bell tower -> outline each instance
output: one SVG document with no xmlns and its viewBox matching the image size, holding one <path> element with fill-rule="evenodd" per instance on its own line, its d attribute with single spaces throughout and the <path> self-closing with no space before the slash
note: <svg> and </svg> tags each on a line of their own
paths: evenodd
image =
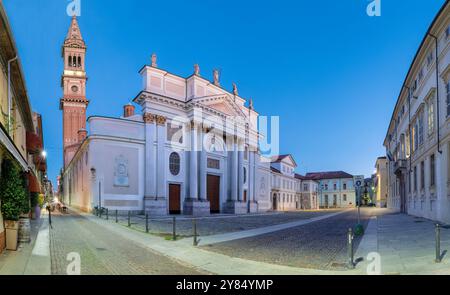
<svg viewBox="0 0 450 295">
<path fill-rule="evenodd" d="M 75 14 L 72 18 L 70 27 L 62 48 L 62 57 L 64 61 L 64 70 L 61 81 L 61 86 L 63 90 L 63 96 L 60 100 L 60 108 L 63 113 L 63 140 L 64 168 L 68 165 L 76 152 L 83 138 L 78 136 L 80 130 L 85 131 L 86 125 L 86 110 L 89 102 L 86 98 L 86 86 L 87 78 L 85 68 L 85 64 L 86 46 L 81 34 Z"/>
</svg>

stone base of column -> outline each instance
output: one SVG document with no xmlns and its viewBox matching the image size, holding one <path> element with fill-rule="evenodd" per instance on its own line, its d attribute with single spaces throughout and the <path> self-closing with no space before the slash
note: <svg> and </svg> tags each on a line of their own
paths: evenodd
<svg viewBox="0 0 450 295">
<path fill-rule="evenodd" d="M 253 202 L 253 201 L 249 203 L 249 212 L 252 213 L 257 213 L 258 211 L 258 204 L 257 202 Z"/>
<path fill-rule="evenodd" d="M 248 212 L 248 206 L 246 202 L 234 201 L 227 201 L 225 204 L 224 208 L 224 212 L 228 214 L 247 214 Z"/>
<path fill-rule="evenodd" d="M 153 197 L 145 197 L 144 200 L 144 211 L 150 215 L 151 216 L 162 216 L 167 215 L 167 204 L 166 199 L 156 199 Z"/>
<path fill-rule="evenodd" d="M 206 201 L 202 201 L 194 199 L 187 199 L 184 201 L 183 212 L 186 215 L 201 216 L 205 216 L 210 215 L 210 202 L 205 200 Z"/>
</svg>

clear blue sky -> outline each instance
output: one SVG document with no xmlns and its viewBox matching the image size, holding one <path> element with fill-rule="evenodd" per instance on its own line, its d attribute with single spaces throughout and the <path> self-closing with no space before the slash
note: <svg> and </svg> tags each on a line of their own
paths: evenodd
<svg viewBox="0 0 450 295">
<path fill-rule="evenodd" d="M 150 61 L 151 52 L 157 52 L 159 67 L 187 77 L 192 73 L 193 64 L 200 63 L 202 75 L 209 78 L 214 67 L 222 69 L 221 84 L 231 90 L 231 82 L 237 82 L 241 97 L 253 97 L 255 108 L 261 115 L 280 115 L 281 133 L 281 153 L 292 153 L 299 165 L 298 171 L 343 170 L 353 174 L 364 174 L 368 176 L 373 172 L 375 159 L 385 153 L 382 144 L 397 96 L 411 61 L 427 29 L 444 0 L 382 0 L 382 16 L 373 18 L 367 17 L 366 10 L 369 0 L 277 1 L 191 0 L 167 1 L 132 0 L 121 1 L 82 0 L 82 9 L 79 21 L 82 33 L 88 47 L 87 59 L 89 115 L 121 116 L 123 105 L 131 100 L 141 89 L 141 80 L 137 70 Z M 60 84 L 62 70 L 61 49 L 70 21 L 66 13 L 67 0 L 3 0 L 12 26 L 24 71 L 33 109 L 43 114 L 46 149 L 48 153 L 49 177 L 54 180 L 62 164 L 62 115 L 59 109 L 59 100 L 62 95 Z"/>
</svg>

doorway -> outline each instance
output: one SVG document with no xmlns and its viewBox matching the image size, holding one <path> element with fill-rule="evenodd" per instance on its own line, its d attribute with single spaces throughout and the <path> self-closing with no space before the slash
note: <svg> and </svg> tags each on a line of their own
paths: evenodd
<svg viewBox="0 0 450 295">
<path fill-rule="evenodd" d="M 210 213 L 220 213 L 220 176 L 211 175 L 207 175 L 207 199 L 210 203 Z"/>
<path fill-rule="evenodd" d="M 181 214 L 181 186 L 178 184 L 169 184 L 169 214 Z"/>
</svg>

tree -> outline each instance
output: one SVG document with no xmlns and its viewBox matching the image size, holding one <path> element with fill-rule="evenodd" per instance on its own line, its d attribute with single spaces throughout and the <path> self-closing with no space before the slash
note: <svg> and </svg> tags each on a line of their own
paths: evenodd
<svg viewBox="0 0 450 295">
<path fill-rule="evenodd" d="M 30 207 L 29 200 L 27 191 L 25 187 L 25 180 L 18 166 L 13 163 L 11 159 L 4 159 L 2 166 L 0 180 L 0 188 L 1 210 L 5 220 L 11 220 L 18 221 L 21 213 L 29 213 Z"/>
</svg>

